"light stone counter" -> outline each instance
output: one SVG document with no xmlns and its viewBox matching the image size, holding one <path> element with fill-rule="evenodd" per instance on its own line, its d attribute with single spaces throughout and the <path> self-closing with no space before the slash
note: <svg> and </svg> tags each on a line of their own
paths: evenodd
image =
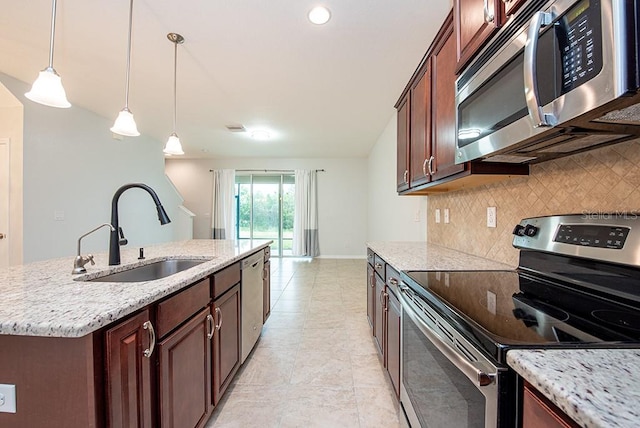
<svg viewBox="0 0 640 428">
<path fill-rule="evenodd" d="M 145 260 L 138 261 L 138 248 L 122 249 L 121 257 L 122 263 L 118 266 L 108 266 L 108 253 L 95 254 L 95 266 L 87 264 L 87 274 L 71 275 L 74 257 L 55 259 L 16 266 L 0 270 L 0 334 L 11 335 L 63 337 L 81 337 L 99 329 L 221 269 L 269 245 L 270 241 L 193 240 L 161 244 L 145 247 Z M 153 281 L 129 283 L 92 282 L 79 281 L 126 269 L 136 265 L 144 264 L 168 258 L 193 258 L 212 259 L 197 266 L 167 277 Z"/>
<path fill-rule="evenodd" d="M 640 349 L 594 349 L 590 350 L 512 350 L 507 353 L 507 362 L 512 368 L 581 426 L 587 428 L 621 428 L 625 427 L 634 428 L 640 426 Z"/>
<path fill-rule="evenodd" d="M 480 270 L 514 270 L 515 267 L 458 251 L 441 246 L 424 242 L 370 242 L 366 245 L 397 270 L 435 270 L 444 271 L 465 270 L 469 271 Z"/>
</svg>

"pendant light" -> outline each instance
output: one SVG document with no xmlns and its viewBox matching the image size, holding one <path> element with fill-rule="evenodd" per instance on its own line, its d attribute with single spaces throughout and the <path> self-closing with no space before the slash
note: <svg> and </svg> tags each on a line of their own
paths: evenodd
<svg viewBox="0 0 640 428">
<path fill-rule="evenodd" d="M 173 122 L 173 132 L 169 137 L 163 152 L 169 155 L 183 155 L 184 153 L 179 138 L 176 133 L 177 111 L 177 92 L 176 88 L 177 76 L 177 48 L 178 44 L 182 44 L 184 42 L 184 38 L 180 34 L 174 33 L 168 33 L 167 37 L 174 45 L 174 99 Z"/>
<path fill-rule="evenodd" d="M 66 94 L 61 82 L 61 79 L 53 67 L 54 43 L 56 10 L 57 0 L 52 0 L 52 7 L 51 32 L 50 41 L 49 64 L 44 70 L 39 72 L 39 76 L 34 83 L 30 91 L 24 94 L 27 98 L 33 101 L 47 106 L 61 108 L 68 108 L 72 106 L 67 99 Z"/>
<path fill-rule="evenodd" d="M 129 93 L 130 67 L 132 36 L 132 24 L 133 0 L 130 0 L 129 19 L 128 44 L 127 53 L 126 75 L 125 94 L 125 106 L 119 113 L 114 124 L 110 129 L 113 133 L 125 136 L 139 136 L 140 134 L 138 130 L 132 114 L 128 107 Z"/>
</svg>

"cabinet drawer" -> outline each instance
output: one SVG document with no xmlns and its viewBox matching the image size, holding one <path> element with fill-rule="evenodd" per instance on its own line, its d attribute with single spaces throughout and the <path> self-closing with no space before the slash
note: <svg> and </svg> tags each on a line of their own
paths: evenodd
<svg viewBox="0 0 640 428">
<path fill-rule="evenodd" d="M 240 263 L 236 263 L 214 274 L 213 277 L 212 296 L 214 300 L 219 297 L 232 287 L 234 285 L 240 282 L 241 276 Z"/>
<path fill-rule="evenodd" d="M 386 264 L 386 282 L 387 288 L 391 290 L 396 297 L 398 296 L 398 285 L 400 282 L 400 275 L 398 271 L 391 266 L 392 265 Z"/>
<path fill-rule="evenodd" d="M 375 260 L 375 254 L 372 250 L 368 248 L 367 251 L 367 256 L 368 262 L 372 267 L 374 264 Z"/>
<path fill-rule="evenodd" d="M 157 335 L 161 338 L 185 321 L 199 310 L 208 305 L 210 301 L 210 280 L 207 278 L 161 302 L 157 306 Z"/>
<path fill-rule="evenodd" d="M 376 272 L 380 277 L 384 282 L 386 280 L 385 271 L 386 262 L 381 258 L 377 255 L 374 255 L 374 264 L 373 266 Z"/>
</svg>

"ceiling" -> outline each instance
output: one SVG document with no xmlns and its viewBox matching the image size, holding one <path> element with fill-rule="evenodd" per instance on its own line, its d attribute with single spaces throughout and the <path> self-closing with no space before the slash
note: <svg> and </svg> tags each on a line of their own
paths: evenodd
<svg viewBox="0 0 640 428">
<path fill-rule="evenodd" d="M 185 43 L 178 47 L 177 92 L 178 105 L 177 130 L 188 158 L 273 157 L 301 158 L 363 157 L 367 155 L 393 114 L 395 103 L 452 5 L 448 0 L 328 0 L 321 3 L 331 9 L 332 19 L 323 26 L 312 25 L 305 16 L 318 2 L 311 0 L 136 0 L 134 4 L 130 94 L 129 105 L 141 132 L 164 142 L 172 131 L 174 45 L 165 37 L 170 31 L 184 35 Z M 54 61 L 54 67 L 61 76 L 70 102 L 112 120 L 124 106 L 129 0 L 58 0 Z M 0 71 L 30 84 L 48 63 L 51 10 L 51 0 L 0 0 Z M 247 133 L 231 133 L 225 126 L 243 124 L 247 130 L 264 129 L 272 134 L 268 141 L 254 141 Z"/>
</svg>

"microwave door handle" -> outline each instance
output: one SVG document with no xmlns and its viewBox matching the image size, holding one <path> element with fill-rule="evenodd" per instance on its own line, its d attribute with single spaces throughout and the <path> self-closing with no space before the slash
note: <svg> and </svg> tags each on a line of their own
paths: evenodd
<svg viewBox="0 0 640 428">
<path fill-rule="evenodd" d="M 553 126 L 555 119 L 553 115 L 544 113 L 539 101 L 538 91 L 536 62 L 539 37 L 539 32 L 542 27 L 548 25 L 552 22 L 552 14 L 540 11 L 535 13 L 530 22 L 524 52 L 524 78 L 526 103 L 529 114 L 533 122 L 534 128 Z"/>
</svg>

